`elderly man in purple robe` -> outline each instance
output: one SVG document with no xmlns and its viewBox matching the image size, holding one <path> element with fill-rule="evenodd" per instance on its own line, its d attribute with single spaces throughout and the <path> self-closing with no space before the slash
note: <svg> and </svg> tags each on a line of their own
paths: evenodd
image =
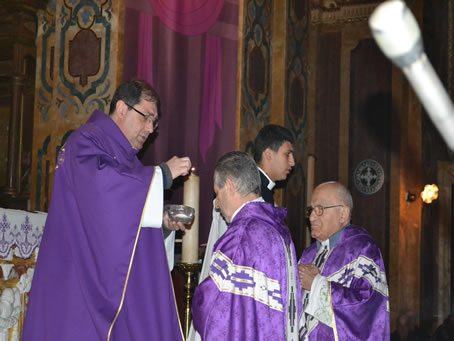
<svg viewBox="0 0 454 341">
<path fill-rule="evenodd" d="M 311 206 L 307 208 L 306 214 L 311 224 L 311 235 L 317 241 L 304 251 L 298 265 L 300 281 L 303 292 L 303 313 L 300 320 L 300 340 L 390 340 L 388 286 L 381 252 L 370 235 L 365 229 L 350 224 L 353 203 L 351 195 L 342 184 L 335 182 L 326 182 L 316 187 L 312 195 Z"/>
<path fill-rule="evenodd" d="M 188 157 L 175 157 L 157 167 L 144 167 L 136 156 L 149 135 L 155 131 L 158 125 L 159 98 L 155 90 L 144 81 L 134 80 L 123 84 L 117 89 L 111 101 L 109 116 L 96 109 L 85 125 L 74 131 L 60 151 L 56 168 L 51 203 L 37 262 L 23 333 L 23 341 L 55 341 L 106 340 L 110 341 L 175 340 L 183 339 L 175 302 L 165 247 L 162 224 L 173 230 L 184 228 L 182 224 L 170 221 L 167 215 L 163 215 L 163 188 L 169 188 L 174 178 L 188 173 L 192 164 Z"/>
<path fill-rule="evenodd" d="M 277 340 L 298 340 L 298 318 L 302 308 L 295 251 L 288 228 L 283 221 L 286 215 L 286 209 L 276 207 L 264 201 L 260 194 L 260 175 L 254 160 L 246 152 L 230 152 L 221 157 L 216 164 L 214 177 L 215 205 L 229 225 L 227 230 L 214 246 L 209 276 L 196 288 L 192 303 L 192 309 L 194 326 L 201 336 L 202 340 Z"/>
</svg>

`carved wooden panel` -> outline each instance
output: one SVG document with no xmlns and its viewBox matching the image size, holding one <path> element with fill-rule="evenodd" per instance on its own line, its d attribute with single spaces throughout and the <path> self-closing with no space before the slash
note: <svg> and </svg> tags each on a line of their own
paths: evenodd
<svg viewBox="0 0 454 341">
<path fill-rule="evenodd" d="M 316 133 L 315 148 L 317 160 L 317 170 L 315 174 L 315 184 L 327 181 L 338 181 L 339 146 L 340 94 L 340 83 L 341 71 L 340 69 L 342 36 L 340 32 L 329 32 L 327 33 L 321 33 L 318 38 L 317 51 L 318 60 L 316 68 L 317 72 L 317 87 L 316 104 L 317 108 L 316 117 L 317 132 Z"/>
<path fill-rule="evenodd" d="M 454 296 L 454 283 L 452 283 L 452 251 L 453 235 L 454 231 L 453 226 L 453 209 L 454 205 L 453 201 L 454 195 L 454 163 L 450 162 L 440 162 L 438 164 L 438 172 L 437 181 L 439 189 L 439 196 L 436 202 L 433 203 L 433 210 L 438 210 L 439 222 L 438 229 L 435 229 L 436 235 L 434 253 L 435 260 L 437 265 L 434 271 L 434 290 L 429 296 L 434 299 L 434 312 L 437 319 L 437 325 L 440 325 L 452 312 Z"/>
<path fill-rule="evenodd" d="M 271 24 L 273 19 L 272 4 L 271 0 L 259 1 L 245 0 L 242 5 L 243 18 L 239 28 L 242 30 L 241 51 L 241 55 L 239 58 L 239 65 L 241 77 L 240 82 L 241 92 L 238 92 L 240 105 L 239 110 L 239 130 L 237 133 L 237 147 L 242 150 L 251 151 L 253 142 L 258 132 L 264 125 L 269 123 L 270 117 L 270 100 L 272 45 L 272 40 L 273 28 Z"/>
<path fill-rule="evenodd" d="M 350 78 L 351 85 L 350 96 L 349 163 L 349 185 L 355 206 L 352 217 L 353 223 L 364 226 L 373 237 L 382 252 L 386 268 L 388 268 L 389 236 L 389 221 L 390 175 L 391 139 L 392 128 L 391 119 L 392 110 L 391 79 L 391 65 L 382 54 L 372 39 L 367 39 L 361 41 L 352 52 Z M 377 192 L 364 194 L 355 185 L 356 181 L 354 172 L 359 163 L 366 159 L 372 159 L 379 163 L 383 170 L 383 174 L 371 174 L 370 179 L 363 177 L 363 181 L 370 189 L 377 180 L 377 176 L 382 176 L 384 182 Z M 370 65 L 375 65 L 372 71 Z"/>
<path fill-rule="evenodd" d="M 308 60 L 308 50 L 310 19 L 309 2 L 296 0 L 288 2 L 288 6 L 286 23 L 285 70 L 284 120 L 283 125 L 291 131 L 295 139 L 294 150 L 295 166 L 285 188 L 285 194 L 283 202 L 283 206 L 287 207 L 287 222 L 296 248 L 297 256 L 301 254 L 304 246 L 308 239 L 307 228 L 305 222 L 304 209 L 307 204 L 305 200 L 306 179 L 307 173 L 306 167 L 308 152 L 307 148 L 308 104 L 309 73 Z"/>
</svg>

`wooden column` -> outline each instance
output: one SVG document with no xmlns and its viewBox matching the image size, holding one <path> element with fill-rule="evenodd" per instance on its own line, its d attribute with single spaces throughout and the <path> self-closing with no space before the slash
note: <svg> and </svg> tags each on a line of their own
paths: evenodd
<svg viewBox="0 0 454 341">
<path fill-rule="evenodd" d="M 31 147 L 33 104 L 34 99 L 32 89 L 35 83 L 36 29 L 36 15 L 39 9 L 45 8 L 47 0 L 20 0 L 14 1 L 0 0 L 0 44 L 1 55 L 0 60 L 0 98 L 1 124 L 7 133 L 0 134 L 0 157 L 7 162 L 0 163 L 0 205 L 6 207 L 24 209 L 28 208 L 29 190 L 29 178 L 31 163 Z"/>
<path fill-rule="evenodd" d="M 16 72 L 12 77 L 12 92 L 11 109 L 9 129 L 8 150 L 7 173 L 7 183 L 4 192 L 9 195 L 14 196 L 20 191 L 18 178 L 20 173 L 20 165 L 19 161 L 20 151 L 20 147 L 22 107 L 22 90 L 24 83 L 24 75 Z"/>
</svg>

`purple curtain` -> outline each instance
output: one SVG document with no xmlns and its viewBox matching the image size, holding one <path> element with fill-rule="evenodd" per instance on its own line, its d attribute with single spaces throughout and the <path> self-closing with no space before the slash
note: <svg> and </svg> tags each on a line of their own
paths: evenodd
<svg viewBox="0 0 454 341">
<path fill-rule="evenodd" d="M 200 126 L 200 134 L 199 149 L 203 162 L 205 162 L 207 152 L 213 145 L 215 133 L 215 123 L 222 132 L 222 90 L 221 67 L 221 48 L 220 39 L 216 36 L 209 35 L 206 40 L 205 67 L 203 90 L 203 101 Z"/>
<path fill-rule="evenodd" d="M 153 85 L 153 75 L 152 64 L 153 66 L 152 56 L 153 22 L 152 15 L 145 13 L 140 13 L 139 20 L 138 51 L 138 77 L 146 80 Z"/>
<path fill-rule="evenodd" d="M 160 19 L 162 23 L 172 30 L 185 35 L 198 35 L 206 33 L 214 24 L 216 22 L 224 4 L 224 0 L 167 0 L 149 0 L 154 11 Z"/>
<path fill-rule="evenodd" d="M 210 228 L 213 196 L 213 172 L 216 160 L 223 154 L 235 149 L 235 128 L 238 21 L 238 1 L 226 0 L 216 17 L 214 23 L 208 23 L 213 18 L 209 16 L 204 25 L 199 23 L 197 30 L 204 26 L 206 31 L 194 36 L 195 24 L 189 31 L 192 35 L 181 34 L 181 26 L 176 32 L 168 23 L 164 24 L 154 7 L 154 2 L 149 0 L 128 0 L 126 10 L 124 76 L 125 80 L 137 77 L 146 79 L 157 89 L 161 100 L 161 119 L 158 133 L 150 139 L 142 153 L 142 161 L 146 164 L 158 164 L 167 160 L 174 155 L 180 156 L 189 155 L 201 179 L 200 214 L 200 243 L 206 242 Z M 175 184 L 167 202 L 182 203 L 183 182 Z M 187 3 L 186 1 L 173 1 L 171 5 Z M 210 2 L 219 4 L 220 1 L 198 1 L 202 4 Z M 215 12 L 217 7 L 213 6 L 211 13 Z M 167 1 L 161 1 L 160 5 L 167 4 Z M 186 16 L 186 26 L 189 21 Z"/>
</svg>

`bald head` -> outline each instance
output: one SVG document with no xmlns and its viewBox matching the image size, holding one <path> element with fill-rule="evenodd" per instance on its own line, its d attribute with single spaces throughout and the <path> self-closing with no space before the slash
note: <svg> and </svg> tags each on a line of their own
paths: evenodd
<svg viewBox="0 0 454 341">
<path fill-rule="evenodd" d="M 342 204 L 346 206 L 350 209 L 350 214 L 353 209 L 353 202 L 352 197 L 350 193 L 345 186 L 338 182 L 332 181 L 328 182 L 326 182 L 321 184 L 317 186 L 315 190 L 319 189 L 323 189 L 324 187 L 329 189 L 333 192 L 332 196 L 333 194 Z"/>
<path fill-rule="evenodd" d="M 321 242 L 329 238 L 347 224 L 349 223 L 353 206 L 352 198 L 348 190 L 341 184 L 337 182 L 325 182 L 316 187 L 312 194 L 311 205 L 313 209 L 309 217 L 311 224 L 311 236 Z"/>
</svg>

